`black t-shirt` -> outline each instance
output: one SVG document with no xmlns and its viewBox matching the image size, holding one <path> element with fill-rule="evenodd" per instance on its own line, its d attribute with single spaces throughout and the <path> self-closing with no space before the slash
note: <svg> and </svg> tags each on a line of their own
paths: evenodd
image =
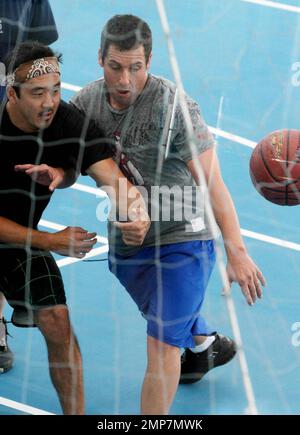
<svg viewBox="0 0 300 435">
<path fill-rule="evenodd" d="M 53 121 L 49 127 L 36 133 L 26 133 L 17 128 L 11 121 L 5 109 L 0 125 L 0 216 L 5 217 L 19 224 L 27 227 L 36 228 L 41 216 L 51 197 L 51 193 L 48 188 L 32 181 L 28 175 L 15 171 L 14 166 L 18 164 L 47 164 L 54 167 L 75 168 L 85 174 L 86 169 L 95 162 L 111 157 L 112 153 L 109 147 L 105 142 L 102 132 L 91 123 L 87 122 L 81 114 L 69 104 L 61 102 Z"/>
</svg>

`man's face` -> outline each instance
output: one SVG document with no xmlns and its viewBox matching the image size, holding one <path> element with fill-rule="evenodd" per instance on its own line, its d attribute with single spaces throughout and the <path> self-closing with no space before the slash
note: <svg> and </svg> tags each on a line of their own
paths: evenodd
<svg viewBox="0 0 300 435">
<path fill-rule="evenodd" d="M 135 101 L 142 91 L 147 81 L 148 71 L 150 65 L 151 55 L 147 64 L 143 45 L 140 45 L 136 48 L 124 51 L 120 51 L 115 45 L 110 45 L 105 57 L 104 62 L 101 57 L 101 53 L 99 53 L 99 64 L 103 67 L 105 80 L 109 93 L 109 98 L 111 106 L 116 109 L 119 110 L 125 109 L 135 102 Z"/>
<path fill-rule="evenodd" d="M 59 105 L 61 96 L 60 93 L 60 75 L 57 73 L 50 73 L 29 80 L 21 85 L 19 98 L 15 95 L 10 99 L 10 92 L 14 92 L 12 90 L 8 93 L 9 97 L 10 106 L 14 120 L 19 128 L 27 132 L 33 132 L 43 128 L 49 127 L 55 115 Z"/>
</svg>

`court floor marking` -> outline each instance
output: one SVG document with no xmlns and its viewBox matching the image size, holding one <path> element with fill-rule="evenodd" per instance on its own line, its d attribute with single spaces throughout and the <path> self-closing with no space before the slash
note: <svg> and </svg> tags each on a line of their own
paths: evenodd
<svg viewBox="0 0 300 435">
<path fill-rule="evenodd" d="M 296 13 L 300 13 L 300 7 L 287 4 L 283 3 L 279 3 L 269 0 L 241 0 L 242 2 L 256 4 L 262 6 L 283 10 Z"/>
<path fill-rule="evenodd" d="M 246 230 L 242 228 L 241 231 L 243 236 L 263 242 L 278 246 L 282 248 L 290 249 L 293 251 L 300 251 L 300 244 L 298 243 L 291 242 L 288 240 L 280 239 L 276 237 L 269 236 L 265 234 L 255 232 L 255 231 Z M 91 257 L 95 257 L 98 253 L 91 254 L 94 250 L 100 253 L 107 252 L 108 248 L 108 241 L 107 237 L 100 236 L 96 236 L 99 243 L 101 243 L 104 245 L 99 248 L 94 248 L 85 258 Z M 62 231 L 66 226 L 62 225 L 43 219 L 40 220 L 40 225 L 47 228 L 58 231 Z M 63 260 L 58 260 L 64 265 L 74 263 L 72 262 L 82 261 L 81 258 L 70 258 L 71 262 L 67 264 L 63 261 L 70 257 Z M 88 193 L 93 193 L 92 191 Z M 95 189 L 97 191 L 99 190 Z"/>
<path fill-rule="evenodd" d="M 254 239 L 279 246 L 285 248 L 292 250 L 300 251 L 300 244 L 286 240 L 260 233 L 244 229 L 241 229 L 242 235 L 246 236 L 245 237 Z M 91 187 L 85 186 L 79 183 L 77 183 L 70 187 L 93 195 L 102 196 L 99 193 L 99 189 Z M 64 226 L 52 223 L 48 221 L 41 220 L 40 223 L 42 226 L 44 221 L 46 227 L 53 228 L 51 229 L 61 230 L 65 228 Z M 99 242 L 104 244 L 108 243 L 106 238 L 99 236 L 97 236 Z M 103 192 L 103 196 L 106 196 L 106 193 Z M 85 187 L 89 187 L 86 190 Z"/>
<path fill-rule="evenodd" d="M 54 414 L 34 407 L 18 402 L 5 398 L 0 396 L 0 405 L 24 412 L 28 414 L 35 415 L 56 415 Z"/>
<path fill-rule="evenodd" d="M 95 196 L 102 197 L 107 197 L 107 195 L 103 190 L 99 188 L 93 187 L 78 183 L 74 183 L 71 187 L 71 188 L 84 192 L 94 194 Z"/>
<path fill-rule="evenodd" d="M 39 224 L 48 228 L 60 231 L 64 230 L 67 226 L 65 225 L 58 224 L 47 220 L 41 219 L 39 222 Z M 98 242 L 104 244 L 108 244 L 108 240 L 106 237 L 100 236 L 96 236 Z"/>
<path fill-rule="evenodd" d="M 95 248 L 82 259 L 79 258 L 69 257 L 64 258 L 57 261 L 56 262 L 59 268 L 61 268 L 67 265 L 68 265 L 88 259 L 92 258 L 101 254 L 109 252 L 108 251 L 108 239 L 105 237 L 100 236 L 96 236 L 98 242 L 99 242 L 104 245 L 98 248 Z M 52 222 L 42 219 L 39 223 L 41 226 L 59 231 L 63 230 L 63 229 L 67 227 L 53 222 Z"/>
<path fill-rule="evenodd" d="M 96 248 L 92 249 L 92 251 L 85 255 L 85 256 L 83 259 L 71 257 L 69 257 L 56 261 L 57 264 L 59 268 L 61 268 L 65 266 L 88 259 L 89 259 L 102 254 L 108 252 L 108 245 L 106 245 L 99 248 Z"/>
<path fill-rule="evenodd" d="M 249 147 L 253 149 L 257 144 L 256 142 L 242 137 L 229 132 L 227 132 L 219 128 L 208 126 L 209 130 L 216 136 L 221 137 L 226 139 L 240 144 Z"/>
<path fill-rule="evenodd" d="M 276 245 L 285 248 L 297 251 L 300 251 L 300 244 L 277 238 L 263 234 L 243 229 L 241 229 L 242 234 L 246 237 L 251 238 L 262 241 L 267 243 Z"/>
<path fill-rule="evenodd" d="M 72 91 L 79 92 L 82 88 L 82 87 L 71 84 L 65 82 L 61 82 L 61 87 L 64 89 Z"/>
</svg>

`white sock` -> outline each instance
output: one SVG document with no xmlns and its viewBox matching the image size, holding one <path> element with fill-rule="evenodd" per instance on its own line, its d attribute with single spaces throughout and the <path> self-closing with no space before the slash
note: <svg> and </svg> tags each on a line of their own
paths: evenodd
<svg viewBox="0 0 300 435">
<path fill-rule="evenodd" d="M 3 320 L 4 319 L 0 318 L 0 346 L 6 346 L 6 336 L 5 323 L 4 325 Z"/>
<path fill-rule="evenodd" d="M 213 334 L 212 336 L 208 336 L 203 343 L 198 345 L 193 348 L 190 348 L 190 350 L 194 353 L 199 353 L 204 351 L 208 349 L 208 347 L 215 341 L 215 337 Z"/>
</svg>

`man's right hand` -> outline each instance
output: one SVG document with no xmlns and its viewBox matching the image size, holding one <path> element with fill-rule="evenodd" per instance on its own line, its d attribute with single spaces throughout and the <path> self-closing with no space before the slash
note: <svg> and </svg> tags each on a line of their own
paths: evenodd
<svg viewBox="0 0 300 435">
<path fill-rule="evenodd" d="M 68 227 L 63 230 L 55 233 L 49 233 L 49 251 L 54 252 L 63 256 L 69 256 L 77 258 L 84 258 L 86 254 L 90 252 L 97 241 L 95 232 L 91 233 L 87 231 L 80 227 Z"/>
<path fill-rule="evenodd" d="M 132 221 L 123 223 L 124 222 L 114 222 L 113 225 L 121 231 L 123 240 L 126 245 L 135 246 L 140 246 L 142 245 L 151 224 L 150 218 L 148 214 L 144 209 L 139 206 L 137 209 L 133 209 L 130 217 Z"/>
</svg>

